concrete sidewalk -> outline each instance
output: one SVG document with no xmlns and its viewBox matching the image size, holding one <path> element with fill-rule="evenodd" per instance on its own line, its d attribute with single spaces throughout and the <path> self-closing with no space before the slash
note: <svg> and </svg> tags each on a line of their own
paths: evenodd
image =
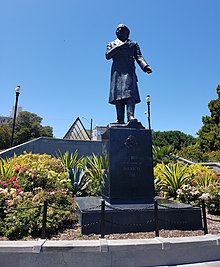
<svg viewBox="0 0 220 267">
<path fill-rule="evenodd" d="M 100 239 L 98 240 L 61 240 L 57 241 L 53 240 L 13 241 L 0 241 L 0 267 L 90 267 L 169 267 L 173 266 L 180 267 L 220 267 L 220 235 L 206 235 L 190 237 L 166 238 L 159 237 L 150 239 L 137 239 L 115 240 Z"/>
</svg>

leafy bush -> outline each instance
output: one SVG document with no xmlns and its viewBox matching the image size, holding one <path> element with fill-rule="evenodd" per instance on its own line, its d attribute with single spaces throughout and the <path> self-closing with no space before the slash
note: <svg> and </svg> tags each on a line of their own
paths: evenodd
<svg viewBox="0 0 220 267">
<path fill-rule="evenodd" d="M 189 160 L 195 162 L 206 162 L 208 161 L 208 157 L 201 149 L 196 143 L 195 145 L 191 145 L 186 147 L 184 147 L 179 151 L 178 152 L 178 156 Z"/>
<path fill-rule="evenodd" d="M 59 188 L 63 187 L 63 184 L 68 184 L 68 177 L 67 172 L 64 171 L 60 160 L 56 159 L 49 155 L 43 154 L 44 155 L 28 153 L 24 153 L 24 154 L 17 157 L 13 159 L 15 175 L 20 186 L 24 192 L 31 192 L 35 190 L 38 186 L 44 190 L 50 190 Z"/>
<path fill-rule="evenodd" d="M 186 159 L 190 160 L 194 162 L 220 162 L 220 150 L 214 151 L 208 151 L 204 152 L 199 146 L 197 143 L 196 145 L 192 145 L 187 147 L 183 147 L 179 152 L 178 150 L 178 156 L 182 157 Z"/>
<path fill-rule="evenodd" d="M 64 191 L 56 191 L 49 194 L 42 191 L 40 191 L 35 195 L 29 192 L 27 192 L 19 196 L 19 198 L 8 201 L 7 208 L 7 212 L 4 220 L 5 224 L 4 233 L 9 239 L 19 239 L 27 236 L 38 237 L 41 235 L 42 221 L 42 217 L 43 201 L 47 200 L 49 205 L 47 212 L 47 236 L 54 234 L 65 224 L 67 224 L 72 221 L 76 220 L 76 214 L 74 213 L 75 207 L 76 209 L 73 199 Z"/>
<path fill-rule="evenodd" d="M 219 180 L 215 171 L 211 168 L 207 166 L 204 166 L 200 164 L 193 164 L 188 167 L 188 171 L 191 177 L 191 184 L 198 187 L 202 186 L 205 187 L 209 186 L 210 184 L 214 184 L 218 183 L 218 179 Z"/>
<path fill-rule="evenodd" d="M 207 157 L 209 162 L 220 162 L 220 150 L 216 150 L 218 151 L 214 151 L 206 152 L 205 154 Z"/>
</svg>

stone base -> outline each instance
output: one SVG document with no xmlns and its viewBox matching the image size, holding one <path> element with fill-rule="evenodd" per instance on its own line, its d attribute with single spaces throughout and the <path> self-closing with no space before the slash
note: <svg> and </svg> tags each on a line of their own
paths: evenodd
<svg viewBox="0 0 220 267">
<path fill-rule="evenodd" d="M 116 128 L 116 127 L 123 128 L 130 128 L 141 129 L 145 129 L 141 123 L 137 121 L 139 120 L 135 119 L 131 121 L 123 124 L 120 124 L 116 122 L 111 123 L 106 127 L 109 128 L 113 127 Z"/>
<path fill-rule="evenodd" d="M 109 161 L 106 173 L 103 177 L 102 196 L 105 200 L 113 205 L 134 204 L 149 204 L 153 203 L 154 193 L 153 161 L 152 154 L 152 138 L 150 130 L 142 129 L 140 123 L 136 121 L 132 121 L 125 126 L 110 127 L 102 136 L 103 148 L 103 154 L 108 155 Z"/>
<path fill-rule="evenodd" d="M 133 204 L 119 205 L 106 203 L 105 216 L 105 234 L 118 233 L 146 232 L 155 230 L 154 211 L 154 204 Z M 202 225 L 201 212 L 200 208 L 190 206 L 182 203 L 178 203 L 161 199 L 158 199 L 158 209 L 159 229 L 175 230 L 199 230 L 203 229 Z M 100 234 L 101 203 L 102 197 L 77 197 L 76 201 L 79 208 L 78 215 L 82 234 L 88 235 L 93 233 L 96 234 Z"/>
</svg>

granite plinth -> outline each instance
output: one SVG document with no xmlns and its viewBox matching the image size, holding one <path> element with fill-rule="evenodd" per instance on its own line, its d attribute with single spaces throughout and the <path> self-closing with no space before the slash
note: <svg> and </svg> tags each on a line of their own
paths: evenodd
<svg viewBox="0 0 220 267">
<path fill-rule="evenodd" d="M 155 231 L 155 213 L 153 204 L 116 204 L 106 203 L 105 214 L 105 234 L 118 233 L 141 232 Z M 157 199 L 159 204 L 158 211 L 159 229 L 165 229 L 172 230 L 176 229 L 181 230 L 194 230 L 203 229 L 202 225 L 201 212 L 200 208 L 193 207 L 182 203 L 178 203 L 161 199 Z M 79 208 L 78 215 L 82 234 L 88 235 L 93 233 L 100 234 L 101 203 L 102 197 L 79 197 L 75 199 Z"/>
<path fill-rule="evenodd" d="M 154 192 L 152 146 L 152 142 L 151 131 L 143 128 L 139 122 L 135 121 L 122 126 L 118 125 L 110 127 L 102 136 L 103 148 L 103 154 L 109 154 L 109 167 L 104 180 L 102 195 L 105 200 L 112 204 L 142 204 L 153 203 Z"/>
</svg>

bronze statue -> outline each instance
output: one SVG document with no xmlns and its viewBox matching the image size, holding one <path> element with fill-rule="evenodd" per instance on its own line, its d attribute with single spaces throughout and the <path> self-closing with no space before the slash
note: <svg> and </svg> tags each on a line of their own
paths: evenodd
<svg viewBox="0 0 220 267">
<path fill-rule="evenodd" d="M 150 67 L 143 57 L 140 50 L 139 45 L 135 42 L 129 39 L 130 30 L 123 24 L 119 24 L 116 30 L 117 39 L 111 42 L 107 46 L 107 50 L 105 55 L 107 60 L 112 59 L 113 61 L 111 71 L 110 92 L 109 99 L 109 103 L 114 104 L 116 107 L 117 119 L 116 123 L 124 124 L 124 120 L 125 106 L 127 107 L 127 118 L 128 122 L 134 120 L 134 116 L 135 104 L 140 102 L 140 98 L 138 90 L 137 82 L 138 80 L 135 71 L 135 60 L 144 72 L 151 73 L 152 71 Z"/>
</svg>

